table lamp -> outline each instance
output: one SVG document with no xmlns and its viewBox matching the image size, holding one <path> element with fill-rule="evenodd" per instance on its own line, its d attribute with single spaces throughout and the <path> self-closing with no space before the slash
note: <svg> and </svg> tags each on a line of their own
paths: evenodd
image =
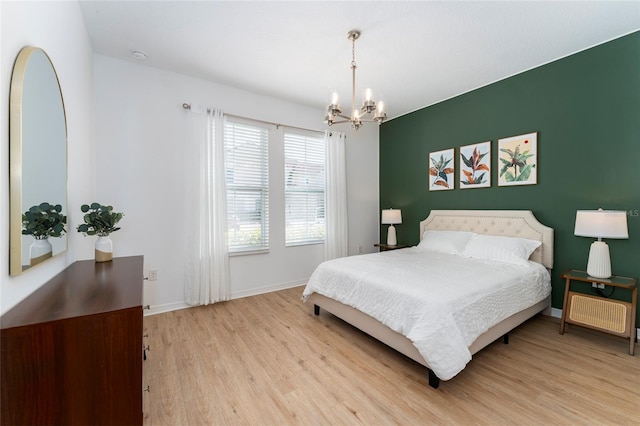
<svg viewBox="0 0 640 426">
<path fill-rule="evenodd" d="M 576 215 L 574 235 L 578 236 L 599 238 L 591 244 L 587 268 L 587 272 L 590 276 L 598 278 L 608 278 L 612 276 L 609 248 L 602 238 L 628 239 L 627 216 L 625 211 L 609 211 L 601 209 L 595 210 L 578 210 Z"/>
<path fill-rule="evenodd" d="M 402 219 L 401 210 L 397 209 L 390 209 L 386 210 L 382 210 L 382 215 L 381 224 L 389 224 L 387 239 L 387 244 L 393 246 L 397 245 L 396 231 L 394 225 L 395 224 L 402 224 Z"/>
</svg>

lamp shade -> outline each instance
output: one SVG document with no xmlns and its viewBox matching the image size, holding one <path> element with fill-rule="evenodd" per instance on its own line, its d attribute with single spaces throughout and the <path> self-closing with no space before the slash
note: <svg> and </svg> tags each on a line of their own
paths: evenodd
<svg viewBox="0 0 640 426">
<path fill-rule="evenodd" d="M 402 220 L 401 209 L 389 209 L 387 210 L 382 210 L 381 224 L 401 224 Z"/>
<path fill-rule="evenodd" d="M 627 216 L 626 211 L 609 211 L 600 209 L 598 210 L 578 210 L 576 215 L 574 235 L 578 236 L 599 238 L 628 239 Z"/>
</svg>

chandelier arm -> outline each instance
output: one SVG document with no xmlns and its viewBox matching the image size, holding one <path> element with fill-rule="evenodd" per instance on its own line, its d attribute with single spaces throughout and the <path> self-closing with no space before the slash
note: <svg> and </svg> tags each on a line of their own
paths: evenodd
<svg viewBox="0 0 640 426">
<path fill-rule="evenodd" d="M 332 125 L 335 124 L 352 123 L 355 121 L 345 116 L 341 116 L 342 120 L 334 121 L 332 121 Z M 380 124 L 381 122 L 380 121 L 375 119 L 376 118 L 371 118 L 367 119 L 358 119 L 357 122 L 362 123 L 368 122 L 369 123 L 376 123 Z"/>
<path fill-rule="evenodd" d="M 343 114 L 336 114 L 335 116 L 342 118 L 346 120 L 350 120 L 352 118 Z M 333 122 L 336 123 L 338 122 Z"/>
<path fill-rule="evenodd" d="M 351 121 L 350 119 L 346 118 L 345 119 L 337 121 L 333 121 L 332 124 L 333 126 L 333 124 L 337 124 L 350 123 Z"/>
</svg>

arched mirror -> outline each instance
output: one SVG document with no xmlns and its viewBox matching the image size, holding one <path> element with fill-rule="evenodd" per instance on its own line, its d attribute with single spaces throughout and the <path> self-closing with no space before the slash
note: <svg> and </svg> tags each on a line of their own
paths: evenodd
<svg viewBox="0 0 640 426">
<path fill-rule="evenodd" d="M 57 74 L 47 54 L 40 48 L 27 46 L 20 51 L 14 65 L 11 82 L 10 105 L 10 275 L 16 275 L 67 250 L 67 134 L 65 110 Z"/>
</svg>

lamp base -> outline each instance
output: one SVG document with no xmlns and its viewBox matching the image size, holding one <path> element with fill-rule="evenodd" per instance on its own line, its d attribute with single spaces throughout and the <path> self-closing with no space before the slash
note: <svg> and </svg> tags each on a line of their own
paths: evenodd
<svg viewBox="0 0 640 426">
<path fill-rule="evenodd" d="M 611 269 L 609 247 L 604 241 L 594 241 L 591 245 L 587 267 L 587 274 L 596 278 L 608 278 L 612 276 Z"/>
<path fill-rule="evenodd" d="M 393 246 L 397 245 L 396 229 L 393 225 L 389 225 L 387 239 L 387 244 Z"/>
</svg>

